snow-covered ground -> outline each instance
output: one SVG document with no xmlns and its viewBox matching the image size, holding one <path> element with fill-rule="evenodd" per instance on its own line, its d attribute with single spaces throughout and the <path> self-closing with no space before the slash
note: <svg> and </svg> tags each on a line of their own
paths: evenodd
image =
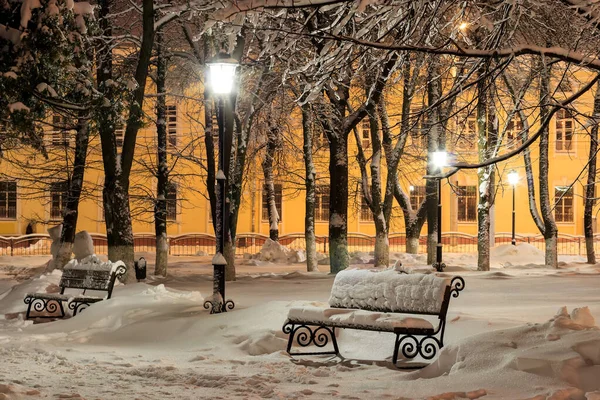
<svg viewBox="0 0 600 400">
<path fill-rule="evenodd" d="M 147 283 L 116 287 L 112 300 L 95 304 L 74 318 L 35 325 L 17 316 L 25 308 L 22 298 L 26 291 L 52 289 L 60 279 L 59 272 L 39 278 L 47 257 L 0 257 L 0 317 L 0 375 L 0 399 L 61 398 L 112 399 L 327 399 L 462 399 L 600 399 L 600 331 L 591 317 L 600 318 L 600 265 L 586 265 L 580 257 L 562 258 L 559 270 L 545 269 L 541 252 L 523 244 L 516 249 L 507 245 L 494 249 L 492 272 L 474 272 L 475 255 L 444 254 L 448 275 L 460 274 L 466 281 L 466 289 L 450 305 L 445 347 L 434 364 L 420 371 L 402 371 L 391 366 L 393 338 L 391 334 L 345 330 L 337 338 L 344 358 L 320 357 L 291 358 L 285 353 L 286 337 L 280 330 L 291 307 L 328 299 L 333 279 L 323 265 L 319 273 L 304 273 L 305 264 L 264 263 L 238 266 L 238 281 L 227 284 L 227 297 L 235 300 L 236 308 L 227 314 L 211 315 L 203 309 L 203 298 L 212 292 L 210 257 L 171 258 L 168 279 L 149 279 Z M 395 254 L 390 258 L 401 261 L 405 269 L 425 269 L 424 256 Z M 369 259 L 368 255 L 358 254 L 355 259 Z"/>
</svg>

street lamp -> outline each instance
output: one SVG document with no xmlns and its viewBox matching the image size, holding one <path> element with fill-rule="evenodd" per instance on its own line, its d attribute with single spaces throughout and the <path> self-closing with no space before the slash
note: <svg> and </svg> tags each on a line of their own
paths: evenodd
<svg viewBox="0 0 600 400">
<path fill-rule="evenodd" d="M 228 231 L 228 223 L 229 205 L 226 199 L 226 194 L 228 190 L 228 181 L 233 132 L 233 114 L 235 98 L 234 83 L 235 75 L 238 62 L 225 53 L 220 53 L 207 63 L 209 88 L 217 101 L 217 115 L 219 138 L 219 152 L 218 171 L 216 177 L 218 188 L 216 211 L 216 227 L 215 231 L 216 241 L 216 253 L 212 260 L 214 270 L 213 277 L 213 297 L 204 303 L 204 307 L 211 310 L 211 314 L 225 312 L 234 308 L 234 303 L 230 300 L 225 300 L 225 270 L 227 263 L 223 255 Z"/>
<path fill-rule="evenodd" d="M 515 207 L 515 188 L 519 180 L 519 174 L 514 170 L 513 170 L 507 174 L 508 181 L 512 188 L 512 235 L 511 244 L 516 246 L 515 231 L 515 225 L 516 221 L 515 216 L 516 216 Z"/>
<path fill-rule="evenodd" d="M 442 272 L 446 265 L 442 261 L 442 198 L 441 200 L 442 192 L 442 179 L 440 175 L 437 179 L 438 181 L 438 196 L 437 219 L 437 234 L 436 257 L 436 262 L 432 265 L 437 271 Z M 447 153 L 444 151 L 437 151 L 432 153 L 432 159 L 434 166 L 438 168 L 438 172 L 441 175 L 442 170 L 447 164 Z"/>
</svg>

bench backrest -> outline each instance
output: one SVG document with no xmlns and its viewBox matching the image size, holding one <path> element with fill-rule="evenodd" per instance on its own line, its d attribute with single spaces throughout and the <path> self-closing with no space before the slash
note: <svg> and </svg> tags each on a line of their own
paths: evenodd
<svg viewBox="0 0 600 400">
<path fill-rule="evenodd" d="M 108 290 L 110 283 L 112 272 L 108 270 L 100 270 L 100 271 L 80 269 L 65 269 L 60 282 L 61 287 L 69 288 L 86 289 L 104 291 Z"/>
<path fill-rule="evenodd" d="M 450 279 L 439 277 L 433 274 L 407 274 L 392 270 L 377 272 L 366 270 L 351 270 L 339 272 L 336 277 L 331 292 L 329 303 L 331 307 L 361 309 L 384 312 L 394 312 L 427 314 L 445 316 L 452 290 Z"/>
<path fill-rule="evenodd" d="M 108 292 L 108 298 L 110 298 L 116 279 L 125 274 L 126 268 L 123 262 L 119 261 L 115 263 L 110 262 L 103 262 L 95 255 L 86 258 L 80 262 L 76 260 L 71 260 L 64 269 L 59 285 L 61 288 L 61 294 L 64 294 L 65 289 L 69 288 L 89 290 L 104 291 Z"/>
</svg>

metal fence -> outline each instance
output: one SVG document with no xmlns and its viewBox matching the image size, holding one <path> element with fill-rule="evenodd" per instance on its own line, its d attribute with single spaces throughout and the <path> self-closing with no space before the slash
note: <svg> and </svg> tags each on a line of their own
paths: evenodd
<svg viewBox="0 0 600 400">
<path fill-rule="evenodd" d="M 0 237 L 0 255 L 21 256 L 50 255 L 52 242 L 48 234 L 29 234 L 31 235 Z M 213 235 L 202 233 L 191 233 L 169 237 L 169 254 L 175 256 L 214 255 L 216 241 Z M 447 232 L 442 235 L 442 241 L 445 252 L 464 253 L 477 253 L 477 236 L 458 232 Z M 269 237 L 264 235 L 255 233 L 241 233 L 236 236 L 236 255 L 257 254 Z M 585 255 L 585 241 L 584 236 L 558 235 L 558 254 L 563 255 Z M 366 252 L 373 251 L 376 237 L 359 233 L 348 233 L 348 251 L 353 252 L 357 251 Z M 155 236 L 150 233 L 134 234 L 134 252 L 155 252 L 156 247 Z M 279 241 L 282 245 L 295 249 L 305 249 L 306 243 L 304 233 L 293 233 L 280 236 Z M 390 252 L 405 252 L 407 239 L 404 233 L 391 233 L 389 236 Z M 516 243 L 528 243 L 540 250 L 544 251 L 545 245 L 543 235 L 516 235 Z M 107 240 L 105 234 L 91 234 L 97 254 L 107 254 L 108 248 Z M 316 236 L 317 252 L 328 253 L 328 236 Z M 511 243 L 511 233 L 497 233 L 495 237 L 496 245 L 507 244 Z M 426 253 L 426 236 L 421 236 L 419 240 L 419 253 Z M 594 246 L 596 251 L 600 251 L 600 234 L 594 236 Z"/>
</svg>

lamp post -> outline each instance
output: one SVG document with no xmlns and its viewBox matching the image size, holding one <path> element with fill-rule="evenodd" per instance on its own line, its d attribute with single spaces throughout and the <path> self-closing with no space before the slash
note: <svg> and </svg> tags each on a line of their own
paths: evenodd
<svg viewBox="0 0 600 400">
<path fill-rule="evenodd" d="M 515 219 L 516 214 L 515 209 L 515 189 L 517 184 L 519 180 L 519 176 L 516 171 L 512 170 L 507 176 L 509 184 L 512 186 L 512 231 L 511 244 L 516 246 L 515 231 L 516 217 Z"/>
<path fill-rule="evenodd" d="M 437 218 L 437 234 L 436 257 L 436 262 L 432 265 L 437 271 L 442 272 L 446 265 L 442 261 L 442 201 L 441 197 L 442 193 L 442 178 L 438 176 L 438 195 Z M 447 153 L 444 151 L 437 151 L 432 154 L 432 162 L 437 168 L 439 173 L 441 173 L 443 168 L 447 165 Z"/>
<path fill-rule="evenodd" d="M 212 260 L 214 270 L 213 277 L 213 294 L 211 299 L 205 302 L 204 307 L 211 310 L 210 314 L 225 312 L 234 308 L 234 303 L 230 300 L 225 300 L 225 268 L 227 264 L 224 254 L 226 239 L 228 232 L 228 222 L 229 206 L 226 196 L 228 189 L 228 178 L 229 174 L 233 132 L 233 114 L 235 97 L 234 86 L 235 74 L 238 62 L 225 53 L 220 53 L 207 63 L 209 87 L 214 95 L 217 103 L 217 115 L 219 138 L 219 152 L 218 171 L 216 177 L 218 187 L 216 210 L 216 227 L 215 231 L 216 241 L 216 253 Z"/>
</svg>

